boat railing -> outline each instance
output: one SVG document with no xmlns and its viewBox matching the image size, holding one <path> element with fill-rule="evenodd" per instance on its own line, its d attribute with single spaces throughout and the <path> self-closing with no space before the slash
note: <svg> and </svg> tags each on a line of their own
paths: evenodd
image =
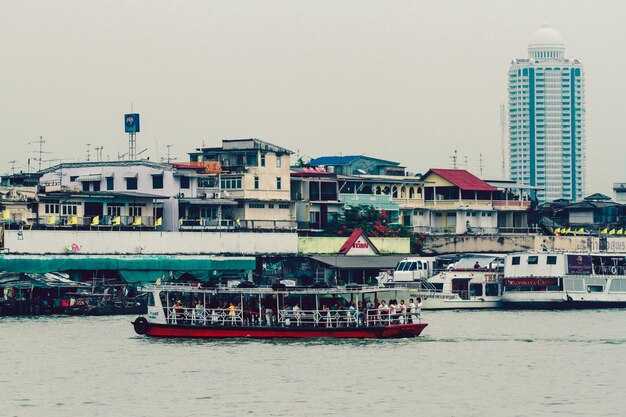
<svg viewBox="0 0 626 417">
<path fill-rule="evenodd" d="M 213 309 L 207 308 L 172 308 L 167 309 L 168 313 L 166 316 L 166 322 L 169 324 L 181 324 L 204 325 L 243 325 L 244 321 L 244 313 L 242 309 L 238 308 L 233 309 L 225 308 L 217 308 Z"/>
<path fill-rule="evenodd" d="M 260 311 L 248 311 L 238 308 L 233 309 L 223 308 L 212 309 L 208 308 L 167 308 L 166 324 L 185 325 L 198 325 L 209 326 L 214 325 L 235 326 L 298 327 L 360 327 L 383 326 L 417 323 L 421 323 L 421 312 L 399 312 L 393 313 L 377 309 L 370 309 L 363 311 L 359 311 L 351 309 L 335 310 L 303 310 L 283 309 L 274 314 L 274 309 L 267 309 Z"/>
</svg>

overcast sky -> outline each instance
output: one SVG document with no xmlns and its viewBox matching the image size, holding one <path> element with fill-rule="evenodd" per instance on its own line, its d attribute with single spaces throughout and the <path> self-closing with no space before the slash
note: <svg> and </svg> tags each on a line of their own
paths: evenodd
<svg viewBox="0 0 626 417">
<path fill-rule="evenodd" d="M 0 172 L 7 172 L 13 159 L 18 169 L 26 170 L 27 158 L 36 158 L 34 140 L 43 135 L 47 159 L 86 160 L 86 145 L 104 146 L 103 160 L 127 151 L 127 138 L 123 132 L 123 114 L 132 108 L 142 116 L 137 150 L 149 149 L 141 155 L 156 160 L 165 155 L 167 143 L 178 160 L 188 159 L 186 153 L 202 145 L 219 146 L 221 139 L 256 137 L 311 157 L 334 154 L 361 154 L 398 161 L 416 173 L 432 167 L 449 167 L 454 149 L 468 158 L 467 169 L 479 175 L 479 154 L 484 156 L 483 177 L 501 177 L 500 104 L 506 101 L 507 70 L 513 57 L 527 57 L 527 40 L 547 20 L 564 36 L 567 57 L 582 59 L 586 72 L 588 192 L 611 193 L 612 182 L 626 181 L 626 149 L 623 126 L 626 91 L 626 56 L 624 52 L 626 1 L 367 1 L 363 0 L 333 1 L 191 1 L 14 1 L 0 0 Z"/>
</svg>

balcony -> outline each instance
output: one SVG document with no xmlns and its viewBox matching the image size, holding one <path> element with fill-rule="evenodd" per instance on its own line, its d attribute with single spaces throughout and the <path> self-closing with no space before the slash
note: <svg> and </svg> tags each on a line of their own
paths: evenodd
<svg viewBox="0 0 626 417">
<path fill-rule="evenodd" d="M 375 207 L 377 209 L 382 210 L 382 209 L 386 210 L 399 211 L 399 205 L 393 202 L 390 195 L 355 194 L 342 193 L 340 195 L 340 199 L 344 204 L 353 206 L 358 205 L 367 205 Z"/>
<path fill-rule="evenodd" d="M 492 203 L 494 209 L 499 210 L 527 210 L 530 206 L 531 202 L 527 200 L 493 200 Z"/>
</svg>

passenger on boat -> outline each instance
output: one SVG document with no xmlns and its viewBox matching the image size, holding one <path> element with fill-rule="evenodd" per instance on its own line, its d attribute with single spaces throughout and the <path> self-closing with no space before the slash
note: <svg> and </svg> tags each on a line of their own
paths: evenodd
<svg viewBox="0 0 626 417">
<path fill-rule="evenodd" d="M 197 300 L 194 311 L 194 321 L 199 322 L 204 322 L 205 316 L 204 318 L 205 309 L 202 301 L 201 300 Z"/>
<path fill-rule="evenodd" d="M 420 297 L 418 297 L 417 300 L 416 306 L 416 310 L 418 317 L 418 319 L 421 315 L 422 301 Z"/>
<path fill-rule="evenodd" d="M 474 266 L 474 269 L 479 269 L 481 268 L 479 263 L 477 260 Z"/>
<path fill-rule="evenodd" d="M 301 322 L 301 318 L 302 314 L 301 313 L 301 309 L 297 303 L 296 303 L 293 308 L 292 311 L 294 320 L 295 320 L 298 326 L 300 326 Z"/>
<path fill-rule="evenodd" d="M 400 300 L 400 302 L 397 307 L 398 315 L 399 313 L 399 317 L 398 319 L 400 324 L 403 324 L 407 321 L 405 320 L 406 314 L 406 310 L 407 312 L 406 306 L 404 300 Z"/>
<path fill-rule="evenodd" d="M 181 300 L 179 300 L 174 304 L 173 309 L 173 313 L 174 319 L 175 321 L 182 320 L 184 317 L 184 307 Z"/>
<path fill-rule="evenodd" d="M 417 310 L 416 304 L 415 304 L 413 299 L 411 297 L 409 300 L 409 312 L 411 316 L 410 317 L 412 323 L 416 323 L 418 322 L 418 318 L 416 314 Z"/>
</svg>

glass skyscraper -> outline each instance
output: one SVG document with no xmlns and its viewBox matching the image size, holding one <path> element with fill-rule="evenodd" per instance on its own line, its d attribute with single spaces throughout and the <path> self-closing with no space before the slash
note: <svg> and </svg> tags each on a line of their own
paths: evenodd
<svg viewBox="0 0 626 417">
<path fill-rule="evenodd" d="M 565 48 L 561 35 L 547 23 L 530 38 L 527 59 L 514 59 L 511 64 L 508 79 L 509 109 L 509 156 L 510 178 L 524 184 L 538 187 L 536 197 L 540 202 L 551 201 L 562 198 L 573 201 L 583 199 L 585 190 L 585 101 L 583 64 L 577 59 L 565 59 Z"/>
</svg>

